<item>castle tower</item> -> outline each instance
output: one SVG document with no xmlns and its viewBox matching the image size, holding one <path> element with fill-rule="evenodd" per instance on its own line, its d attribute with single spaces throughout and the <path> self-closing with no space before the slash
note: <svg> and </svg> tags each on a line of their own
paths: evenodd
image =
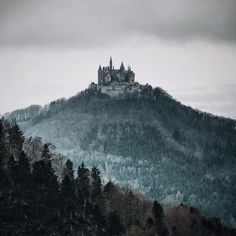
<svg viewBox="0 0 236 236">
<path fill-rule="evenodd" d="M 125 68 L 123 62 L 122 62 L 120 67 L 120 71 L 123 72 L 124 72 Z"/>
<path fill-rule="evenodd" d="M 120 70 L 119 77 L 119 82 L 124 82 L 125 80 L 125 68 L 123 63 L 122 61 L 120 68 L 119 72 Z"/>
<path fill-rule="evenodd" d="M 112 57 L 110 57 L 109 68 L 111 72 L 112 70 Z"/>
<path fill-rule="evenodd" d="M 103 74 L 102 70 L 101 65 L 99 65 L 98 74 L 98 85 L 101 85 L 103 81 Z"/>
</svg>

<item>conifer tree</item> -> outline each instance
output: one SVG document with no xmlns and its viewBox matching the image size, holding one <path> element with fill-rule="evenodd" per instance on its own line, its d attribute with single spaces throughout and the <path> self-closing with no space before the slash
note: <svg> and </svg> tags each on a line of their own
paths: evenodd
<svg viewBox="0 0 236 236">
<path fill-rule="evenodd" d="M 35 191 L 35 199 L 38 205 L 39 209 L 35 211 L 39 212 L 38 218 L 39 217 L 45 217 L 49 219 L 55 217 L 53 216 L 57 215 L 58 209 L 58 203 L 59 185 L 56 177 L 52 168 L 51 163 L 50 161 L 41 160 L 39 161 L 34 163 L 33 166 L 33 172 L 32 172 Z"/>
<path fill-rule="evenodd" d="M 168 235 L 168 230 L 163 221 L 164 213 L 162 206 L 155 200 L 153 204 L 152 211 L 154 218 L 154 220 L 156 231 L 160 236 L 164 236 Z"/>
<path fill-rule="evenodd" d="M 15 159 L 13 155 L 11 155 L 8 161 L 7 171 L 10 178 L 14 183 L 16 179 L 17 165 L 17 161 L 16 163 Z"/>
<path fill-rule="evenodd" d="M 155 200 L 153 204 L 152 211 L 154 218 L 155 221 L 159 223 L 159 222 L 163 222 L 162 221 L 164 214 L 162 206 Z"/>
<path fill-rule="evenodd" d="M 113 183 L 109 181 L 104 187 L 103 191 L 104 197 L 109 198 L 112 194 L 113 196 L 114 190 L 115 192 L 115 187 Z"/>
<path fill-rule="evenodd" d="M 18 123 L 14 123 L 14 125 L 10 125 L 9 132 L 9 136 L 10 154 L 13 155 L 18 161 L 21 152 L 23 143 L 24 143 L 24 139 L 23 132 L 22 132 L 17 124 Z"/>
<path fill-rule="evenodd" d="M 83 222 L 87 222 L 88 218 L 88 217 L 90 214 L 90 205 L 89 201 L 90 191 L 90 172 L 83 162 L 82 163 L 78 168 L 77 175 L 77 179 L 76 181 L 77 185 L 76 189 L 77 195 L 77 205 L 79 213 L 79 216 L 82 221 Z M 86 232 L 86 228 L 84 224 L 84 223 L 81 225 L 82 229 L 82 235 Z"/>
<path fill-rule="evenodd" d="M 73 205 L 75 204 L 76 198 L 75 181 L 74 176 L 73 163 L 68 159 L 65 164 L 65 166 L 63 169 L 63 176 L 62 181 L 60 187 L 60 201 L 61 209 L 62 213 L 71 212 L 70 208 L 75 208 Z M 68 206 L 65 204 L 69 204 L 68 210 L 64 208 Z"/>
<path fill-rule="evenodd" d="M 120 217 L 119 216 L 116 211 L 114 212 L 109 213 L 107 221 L 107 235 L 110 236 L 114 236 L 121 235 L 124 231 L 124 229 L 121 223 Z"/>
<path fill-rule="evenodd" d="M 24 152 L 22 151 L 20 155 L 18 164 L 17 169 L 17 181 L 21 183 L 25 183 L 25 184 L 30 181 L 31 174 L 30 170 L 30 166 L 29 161 Z"/>
<path fill-rule="evenodd" d="M 73 163 L 68 159 L 65 164 L 65 167 L 63 171 L 63 177 L 67 176 L 72 180 L 74 180 L 74 176 Z"/>
<path fill-rule="evenodd" d="M 29 161 L 24 152 L 22 151 L 20 155 L 19 160 L 16 167 L 16 177 L 15 181 L 18 186 L 19 186 L 16 190 L 16 192 L 17 198 L 22 199 L 26 202 L 26 199 L 30 200 L 30 198 L 32 194 L 32 178 Z"/>
<path fill-rule="evenodd" d="M 92 180 L 91 183 L 91 201 L 96 204 L 99 204 L 99 200 L 100 201 L 102 197 L 102 194 L 101 185 L 102 187 L 100 173 L 99 169 L 95 168 L 97 167 L 93 167 L 91 173 Z"/>
<path fill-rule="evenodd" d="M 61 184 L 60 202 L 60 206 L 62 215 L 63 215 L 69 219 L 73 217 L 76 211 L 76 204 L 75 185 L 74 174 L 73 167 L 73 163 L 69 160 L 67 160 L 66 163 L 64 170 L 64 177 Z"/>
<path fill-rule="evenodd" d="M 90 180 L 89 178 L 90 174 L 89 170 L 85 165 L 83 162 L 82 163 L 78 168 L 77 186 L 78 190 L 77 189 L 78 193 L 79 200 L 82 205 L 84 205 L 89 198 L 90 192 Z"/>
</svg>

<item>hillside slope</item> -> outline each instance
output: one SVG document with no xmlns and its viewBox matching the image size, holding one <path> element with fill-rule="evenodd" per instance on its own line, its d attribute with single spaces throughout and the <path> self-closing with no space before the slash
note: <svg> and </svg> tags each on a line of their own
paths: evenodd
<svg viewBox="0 0 236 236">
<path fill-rule="evenodd" d="M 44 142 L 53 142 L 61 152 L 72 160 L 76 166 L 83 161 L 89 166 L 97 165 L 107 180 L 111 180 L 124 185 L 128 185 L 138 189 L 147 196 L 161 200 L 166 204 L 181 202 L 201 209 L 206 213 L 218 216 L 231 224 L 235 224 L 236 214 L 236 186 L 236 175 L 235 171 L 236 161 L 236 121 L 197 111 L 183 105 L 176 101 L 162 89 L 143 86 L 140 94 L 126 96 L 118 98 L 110 98 L 90 90 L 86 90 L 67 100 L 59 100 L 42 109 L 39 115 L 30 118 L 17 120 L 27 136 L 41 136 Z"/>
<path fill-rule="evenodd" d="M 156 235 L 163 236 L 171 235 L 180 236 L 194 235 L 209 236 L 231 236 L 236 234 L 236 230 L 221 223 L 217 217 L 206 217 L 196 208 L 190 208 L 182 204 L 168 209 L 163 208 L 161 204 L 156 201 L 151 201 L 143 196 L 136 193 L 127 188 L 120 187 L 110 182 L 103 185 L 99 169 L 93 167 L 90 171 L 83 162 L 78 168 L 76 178 L 74 174 L 73 164 L 69 159 L 63 163 L 60 155 L 53 145 L 44 144 L 39 140 L 26 139 L 17 124 L 8 122 L 4 119 L 0 119 L 0 235 L 40 235 L 49 236 L 53 235 L 62 236 L 131 236 L 152 236 Z"/>
</svg>

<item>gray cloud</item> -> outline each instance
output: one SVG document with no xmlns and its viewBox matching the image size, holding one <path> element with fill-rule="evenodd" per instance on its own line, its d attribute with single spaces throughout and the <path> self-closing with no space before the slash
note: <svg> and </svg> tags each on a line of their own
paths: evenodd
<svg viewBox="0 0 236 236">
<path fill-rule="evenodd" d="M 44 46 L 80 46 L 82 47 L 118 41 L 123 38 L 127 38 L 133 35 L 148 35 L 167 40 L 182 41 L 188 41 L 194 39 L 231 41 L 236 42 L 236 0 L 187 0 L 162 0 L 98 0 L 44 0 L 38 1 L 34 0 L 0 0 L 0 46 L 19 46 L 23 45 Z"/>
</svg>

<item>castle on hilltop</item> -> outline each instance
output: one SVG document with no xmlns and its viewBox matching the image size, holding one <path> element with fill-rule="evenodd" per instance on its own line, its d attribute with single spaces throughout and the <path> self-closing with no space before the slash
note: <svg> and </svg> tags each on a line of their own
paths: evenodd
<svg viewBox="0 0 236 236">
<path fill-rule="evenodd" d="M 130 66 L 129 65 L 127 71 L 124 66 L 123 61 L 119 69 L 115 69 L 112 62 L 112 58 L 110 58 L 109 66 L 103 67 L 99 66 L 98 73 L 98 88 L 101 89 L 101 93 L 107 94 L 108 95 L 112 97 L 122 94 L 128 90 L 133 90 L 136 84 L 135 81 L 135 73 L 132 71 Z"/>
<path fill-rule="evenodd" d="M 99 67 L 98 72 L 98 85 L 105 85 L 105 86 L 115 82 L 118 83 L 133 83 L 135 79 L 135 75 L 130 66 L 129 65 L 127 70 L 126 71 L 123 62 L 122 62 L 120 67 L 119 69 L 115 69 L 112 63 L 112 58 L 110 58 L 109 66 L 101 68 L 101 64 Z"/>
</svg>

